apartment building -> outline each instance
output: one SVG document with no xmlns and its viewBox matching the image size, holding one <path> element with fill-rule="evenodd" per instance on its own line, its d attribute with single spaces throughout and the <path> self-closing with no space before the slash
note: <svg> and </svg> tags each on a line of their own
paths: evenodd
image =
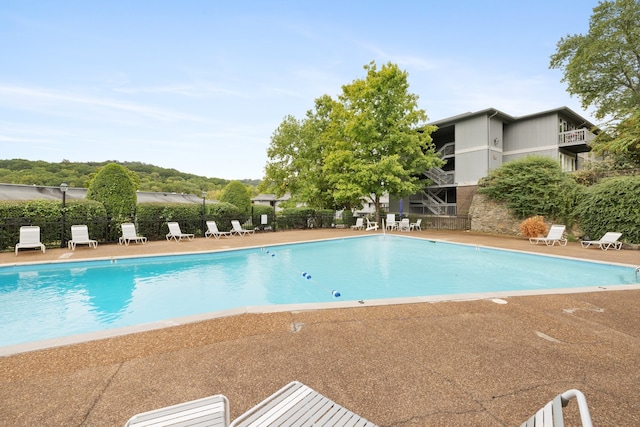
<svg viewBox="0 0 640 427">
<path fill-rule="evenodd" d="M 595 125 L 566 106 L 525 116 L 515 117 L 494 108 L 459 115 L 429 123 L 439 128 L 432 135 L 436 148 L 446 163 L 443 167 L 430 170 L 425 173 L 434 183 L 419 193 L 403 199 L 404 210 L 414 214 L 435 215 L 466 215 L 479 180 L 504 163 L 529 155 L 547 156 L 559 161 L 563 170 L 568 172 L 580 169 L 589 157 L 590 143 L 595 137 Z M 390 211 L 399 211 L 400 199 L 393 197 L 390 203 Z"/>
</svg>

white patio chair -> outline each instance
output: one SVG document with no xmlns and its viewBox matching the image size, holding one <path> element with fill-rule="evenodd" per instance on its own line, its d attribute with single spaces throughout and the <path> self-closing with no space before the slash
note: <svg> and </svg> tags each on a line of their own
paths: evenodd
<svg viewBox="0 0 640 427">
<path fill-rule="evenodd" d="M 71 225 L 71 232 L 72 238 L 68 242 L 68 249 L 75 250 L 76 246 L 80 244 L 85 244 L 92 248 L 96 249 L 98 244 L 97 240 L 90 239 L 87 225 Z"/>
<path fill-rule="evenodd" d="M 572 389 L 558 395 L 550 402 L 534 414 L 530 419 L 523 423 L 520 427 L 564 427 L 564 422 L 563 417 L 562 408 L 567 406 L 570 399 L 576 397 L 581 420 L 582 427 L 591 427 L 593 426 L 586 400 L 583 393 L 576 389 Z"/>
<path fill-rule="evenodd" d="M 300 425 L 298 426 L 345 426 L 376 427 L 371 422 L 354 413 L 300 382 L 295 381 L 290 383 L 269 397 L 240 416 L 231 423 L 231 427 Z"/>
<path fill-rule="evenodd" d="M 146 244 L 147 238 L 143 236 L 139 236 L 136 231 L 135 224 L 131 223 L 121 223 L 122 234 L 119 238 L 119 245 L 124 243 L 127 247 L 131 241 L 138 243 Z"/>
<path fill-rule="evenodd" d="M 205 237 L 208 238 L 212 236 L 218 239 L 222 236 L 229 237 L 231 237 L 232 233 L 233 232 L 228 231 L 220 232 L 215 221 L 206 221 L 207 226 L 208 230 L 205 233 Z"/>
<path fill-rule="evenodd" d="M 149 427 L 199 425 L 217 427 L 227 427 L 229 424 L 229 404 L 227 398 L 221 394 L 212 396 L 166 407 L 142 413 L 135 415 L 128 420 L 124 427 Z"/>
<path fill-rule="evenodd" d="M 584 248 L 587 248 L 591 246 L 598 246 L 603 250 L 607 250 L 612 247 L 616 250 L 620 250 L 622 246 L 622 242 L 617 241 L 619 240 L 623 233 L 615 232 L 607 232 L 601 239 L 597 240 L 592 240 L 582 241 L 580 245 Z"/>
<path fill-rule="evenodd" d="M 241 236 L 244 236 L 248 234 L 254 234 L 255 230 L 251 229 L 243 229 L 239 221 L 237 220 L 232 220 L 231 223 L 233 228 L 232 233 L 237 234 Z"/>
<path fill-rule="evenodd" d="M 43 254 L 46 250 L 45 246 L 40 240 L 40 226 L 21 226 L 19 233 L 19 242 L 15 246 L 15 254 L 17 257 L 19 249 L 34 248 L 40 248 Z"/>
<path fill-rule="evenodd" d="M 358 230 L 363 230 L 364 228 L 364 219 L 361 217 L 356 219 L 356 223 L 349 228 L 353 229 Z"/>
<path fill-rule="evenodd" d="M 172 239 L 176 241 L 181 241 L 184 237 L 188 240 L 192 240 L 194 238 L 194 234 L 182 233 L 179 223 L 175 222 L 168 222 L 167 224 L 169 229 L 169 233 L 165 236 L 168 241 Z"/>
<path fill-rule="evenodd" d="M 552 246 L 557 243 L 562 246 L 566 246 L 567 242 L 567 239 L 563 237 L 565 229 L 565 225 L 552 225 L 547 236 L 545 237 L 538 237 L 529 239 L 530 243 L 535 244 L 542 242 L 548 246 Z"/>
</svg>

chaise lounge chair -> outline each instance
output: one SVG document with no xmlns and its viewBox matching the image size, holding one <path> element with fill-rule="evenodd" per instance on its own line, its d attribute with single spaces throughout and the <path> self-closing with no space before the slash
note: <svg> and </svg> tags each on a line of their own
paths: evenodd
<svg viewBox="0 0 640 427">
<path fill-rule="evenodd" d="M 239 221 L 237 220 L 232 220 L 231 223 L 233 228 L 232 232 L 241 236 L 244 236 L 248 234 L 252 234 L 256 231 L 252 229 L 251 230 L 245 229 L 243 229 Z"/>
<path fill-rule="evenodd" d="M 565 229 L 565 225 L 552 225 L 547 236 L 543 237 L 530 238 L 529 241 L 532 244 L 537 244 L 541 242 L 545 243 L 548 246 L 552 246 L 557 243 L 562 246 L 566 246 L 567 242 L 567 239 L 563 237 Z"/>
<path fill-rule="evenodd" d="M 138 414 L 129 419 L 124 427 L 180 426 L 193 426 L 195 425 L 225 427 L 229 426 L 229 404 L 227 398 L 222 395 L 217 395 L 182 403 Z"/>
<path fill-rule="evenodd" d="M 608 232 L 599 240 L 592 240 L 582 241 L 581 244 L 583 248 L 587 248 L 592 245 L 600 247 L 603 250 L 607 250 L 612 247 L 617 250 L 620 250 L 622 246 L 622 242 L 617 241 L 622 235 L 622 233 L 614 232 Z"/>
<path fill-rule="evenodd" d="M 172 239 L 176 241 L 181 241 L 184 237 L 188 240 L 192 240 L 194 238 L 194 234 L 182 233 L 180 227 L 179 223 L 175 222 L 168 222 L 167 224 L 169 229 L 169 233 L 165 236 L 168 241 Z"/>
<path fill-rule="evenodd" d="M 364 221 L 362 217 L 356 219 L 356 223 L 349 228 L 357 230 L 362 230 L 364 229 L 364 225 L 363 221 Z"/>
<path fill-rule="evenodd" d="M 377 230 L 379 228 L 378 223 L 379 222 L 371 222 L 367 217 L 366 219 L 367 225 L 365 231 Z"/>
<path fill-rule="evenodd" d="M 17 257 L 19 249 L 34 248 L 40 248 L 44 254 L 46 250 L 45 246 L 40 240 L 40 226 L 20 226 L 19 242 L 15 246 L 15 254 Z"/>
<path fill-rule="evenodd" d="M 71 225 L 71 234 L 72 238 L 68 242 L 68 248 L 74 251 L 78 244 L 85 244 L 96 249 L 98 244 L 98 242 L 89 238 L 88 229 L 87 225 Z"/>
<path fill-rule="evenodd" d="M 271 426 L 287 426 L 291 425 L 308 426 L 345 426 L 376 427 L 374 424 L 341 406 L 300 382 L 295 381 L 290 383 L 263 401 L 240 416 L 229 425 L 229 406 L 227 398 L 221 394 L 150 411 L 138 414 L 129 419 L 124 427 L 177 426 L 195 425 L 224 427 Z"/>
<path fill-rule="evenodd" d="M 208 230 L 205 233 L 205 237 L 208 238 L 212 236 L 218 239 L 222 236 L 231 237 L 232 233 L 228 231 L 223 232 L 219 231 L 219 230 L 215 221 L 206 221 L 207 226 Z"/>
<path fill-rule="evenodd" d="M 120 225 L 122 230 L 122 235 L 119 239 L 119 245 L 124 243 L 127 247 L 129 245 L 130 241 L 139 242 L 146 245 L 147 238 L 143 236 L 138 236 L 135 226 L 135 224 L 131 223 L 124 223 Z"/>
<path fill-rule="evenodd" d="M 567 406 L 570 399 L 576 397 L 581 420 L 582 427 L 591 427 L 593 426 L 586 400 L 583 393 L 575 389 L 571 389 L 557 396 L 550 402 L 533 415 L 530 419 L 523 423 L 520 427 L 560 427 L 564 426 L 562 408 Z"/>
<path fill-rule="evenodd" d="M 376 427 L 374 424 L 343 407 L 302 383 L 295 381 L 290 383 L 233 421 L 230 427 L 261 426 L 283 426 L 287 425 L 314 426 L 349 426 Z"/>
</svg>

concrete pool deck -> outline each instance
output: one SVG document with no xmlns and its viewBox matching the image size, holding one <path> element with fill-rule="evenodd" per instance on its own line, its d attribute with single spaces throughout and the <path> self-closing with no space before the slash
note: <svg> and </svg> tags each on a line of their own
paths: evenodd
<svg viewBox="0 0 640 427">
<path fill-rule="evenodd" d="M 503 297 L 507 304 L 497 304 L 487 295 L 484 299 L 403 304 L 235 315 L 121 336 L 0 357 L 0 425 L 23 426 L 43 425 L 118 426 L 137 413 L 214 394 L 224 394 L 229 398 L 232 420 L 292 380 L 299 380 L 380 426 L 517 426 L 557 394 L 574 387 L 586 394 L 594 425 L 640 425 L 640 374 L 636 366 L 640 359 L 640 291 L 633 285 L 629 290 Z M 219 240 L 199 238 L 189 242 L 150 242 L 146 245 L 99 245 L 97 250 L 78 247 L 74 253 L 65 249 L 49 249 L 45 254 L 34 251 L 0 253 L 0 265 L 31 262 L 206 251 L 366 234 L 343 229 L 268 233 Z M 571 241 L 566 247 L 530 245 L 526 239 L 457 232 L 421 231 L 411 236 L 639 266 L 639 250 L 605 251 L 583 248 Z M 565 412 L 575 417 L 577 403 L 571 402 Z"/>
</svg>

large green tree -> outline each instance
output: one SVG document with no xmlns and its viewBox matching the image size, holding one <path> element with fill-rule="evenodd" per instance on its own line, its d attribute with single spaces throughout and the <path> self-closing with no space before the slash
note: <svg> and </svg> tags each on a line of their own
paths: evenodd
<svg viewBox="0 0 640 427">
<path fill-rule="evenodd" d="M 298 120 L 291 116 L 287 116 L 273 134 L 267 153 L 270 160 L 265 169 L 266 173 L 264 184 L 264 188 L 281 196 L 286 193 L 290 193 L 294 199 L 304 202 L 318 208 L 337 208 L 323 170 L 324 166 L 324 152 L 328 135 L 327 129 L 331 126 L 330 115 L 335 103 L 329 96 L 323 96 L 315 101 L 315 111 L 308 111 L 304 120 Z"/>
<path fill-rule="evenodd" d="M 111 163 L 100 168 L 88 187 L 86 198 L 90 200 L 94 200 L 102 203 L 106 209 L 107 215 L 117 220 L 132 220 L 135 214 L 137 201 L 137 195 L 136 193 L 138 180 L 134 173 L 123 166 L 115 163 Z"/>
<path fill-rule="evenodd" d="M 609 129 L 597 137 L 593 144 L 595 151 L 603 154 L 609 152 L 622 158 L 636 162 L 640 160 L 640 141 L 637 137 L 640 131 L 640 2 L 636 0 L 617 0 L 613 1 L 601 1 L 593 10 L 587 34 L 568 35 L 558 41 L 556 53 L 551 56 L 550 67 L 563 70 L 563 82 L 567 83 L 568 92 L 579 97 L 583 108 L 595 107 L 595 118 L 609 120 Z"/>
<path fill-rule="evenodd" d="M 556 53 L 551 56 L 550 68 L 564 69 L 563 82 L 568 83 L 568 93 L 580 97 L 583 108 L 596 107 L 596 118 L 601 119 L 608 115 L 618 118 L 627 116 L 629 112 L 640 105 L 640 3 L 636 0 L 616 0 L 614 1 L 601 1 L 593 10 L 588 33 L 584 35 L 568 35 L 558 41 Z"/>
<path fill-rule="evenodd" d="M 430 134 L 437 128 L 425 125 L 427 118 L 425 111 L 418 108 L 418 96 L 409 92 L 408 74 L 393 63 L 384 64 L 379 70 L 374 62 L 364 66 L 366 77 L 343 86 L 337 101 L 326 95 L 316 100 L 315 110 L 308 112 L 305 120 L 299 122 L 288 116 L 273 136 L 268 153 L 265 181 L 279 192 L 289 191 L 303 197 L 304 201 L 318 207 L 352 208 L 360 206 L 362 197 L 371 197 L 379 213 L 380 197 L 385 194 L 405 196 L 419 191 L 428 181 L 424 175 L 424 171 L 443 164 L 435 152 Z"/>
</svg>

